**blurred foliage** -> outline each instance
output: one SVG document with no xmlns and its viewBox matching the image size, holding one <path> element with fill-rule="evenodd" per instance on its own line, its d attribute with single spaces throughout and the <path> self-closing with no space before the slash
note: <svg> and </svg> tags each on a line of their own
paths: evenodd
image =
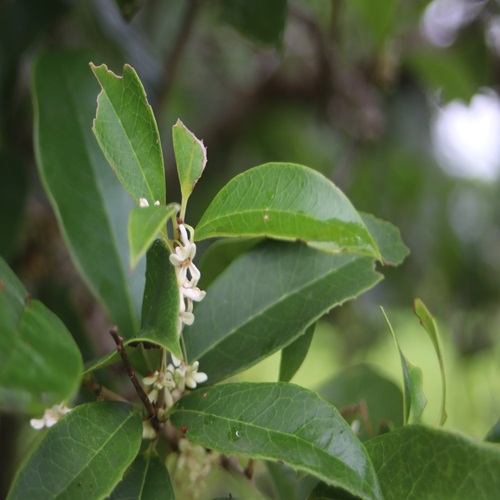
<svg viewBox="0 0 500 500">
<path fill-rule="evenodd" d="M 266 11 L 267 2 L 237 1 L 250 14 L 242 18 L 235 2 L 188 0 L 46 0 L 6 0 L 0 4 L 0 251 L 32 293 L 63 318 L 86 354 L 108 350 L 105 313 L 93 300 L 72 266 L 36 172 L 33 155 L 30 73 L 36 53 L 56 47 L 90 49 L 95 55 L 93 63 L 104 63 L 120 75 L 124 63 L 130 63 L 139 74 L 159 122 L 167 169 L 167 192 L 170 200 L 180 198 L 176 181 L 170 129 L 179 117 L 206 144 L 210 160 L 196 196 L 191 200 L 189 218 L 194 226 L 211 198 L 232 176 L 262 162 L 279 161 L 303 163 L 326 174 L 347 194 L 357 209 L 373 213 L 396 224 L 412 253 L 401 268 L 385 270 L 386 279 L 365 297 L 334 312 L 312 345 L 309 358 L 331 355 L 322 382 L 338 368 L 367 357 L 399 368 L 376 304 L 390 309 L 410 308 L 414 296 L 423 297 L 445 330 L 444 353 L 449 377 L 449 425 L 483 437 L 500 415 L 498 376 L 500 297 L 500 183 L 450 177 L 438 164 L 433 151 L 432 124 L 441 105 L 457 98 L 466 102 L 485 88 L 499 87 L 499 47 L 494 36 L 500 13 L 499 1 L 481 1 L 454 26 L 440 24 L 428 0 L 355 0 L 299 0 L 274 2 L 272 11 Z M 9 471 L 5 461 L 20 452 L 12 450 L 19 427 L 15 419 L 2 417 L 0 432 L 2 451 L 0 471 Z M 427 17 L 448 36 L 446 44 L 433 44 L 423 33 L 422 24 Z M 9 474 L 0 475 L 0 497 L 4 496 Z M 413 330 L 406 320 L 399 330 Z M 306 386 L 319 382 L 310 374 Z"/>
</svg>

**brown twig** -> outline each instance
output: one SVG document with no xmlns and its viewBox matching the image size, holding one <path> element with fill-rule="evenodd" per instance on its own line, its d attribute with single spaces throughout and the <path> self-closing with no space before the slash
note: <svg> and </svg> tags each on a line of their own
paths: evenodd
<svg viewBox="0 0 500 500">
<path fill-rule="evenodd" d="M 116 393 L 105 387 L 97 381 L 93 380 L 82 380 L 81 385 L 84 388 L 88 389 L 96 395 L 97 399 L 102 400 L 119 401 L 128 402 L 128 400 Z"/>
<path fill-rule="evenodd" d="M 346 417 L 358 414 L 360 414 L 366 429 L 369 436 L 373 436 L 373 429 L 369 415 L 369 411 L 365 400 L 361 400 L 360 403 L 349 406 L 338 411 L 342 417 L 346 418 Z"/>
<path fill-rule="evenodd" d="M 244 471 L 245 476 L 250 480 L 252 479 L 254 471 L 254 467 L 255 461 L 254 459 L 249 459 L 249 460 L 246 467 Z"/>
<path fill-rule="evenodd" d="M 229 472 L 238 474 L 239 475 L 247 477 L 244 470 L 239 463 L 234 457 L 229 457 L 225 455 L 221 454 L 219 457 L 219 462 L 222 467 Z"/>
<path fill-rule="evenodd" d="M 109 331 L 115 342 L 117 347 L 117 351 L 121 357 L 130 379 L 132 382 L 136 391 L 145 407 L 154 429 L 159 433 L 159 421 L 158 421 L 156 408 L 152 402 L 149 399 L 137 378 L 135 371 L 129 359 L 124 347 L 122 337 L 118 334 L 118 330 L 117 326 L 112 326 Z"/>
</svg>

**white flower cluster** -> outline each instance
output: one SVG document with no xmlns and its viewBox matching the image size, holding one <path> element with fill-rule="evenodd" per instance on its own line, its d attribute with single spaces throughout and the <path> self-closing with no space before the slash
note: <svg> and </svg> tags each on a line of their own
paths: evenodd
<svg viewBox="0 0 500 500">
<path fill-rule="evenodd" d="M 160 392 L 163 391 L 163 398 L 166 404 L 167 408 L 171 407 L 181 396 L 186 388 L 195 389 L 199 383 L 204 383 L 207 379 L 207 374 L 198 371 L 199 364 L 196 360 L 191 366 L 173 356 L 172 357 L 172 363 L 168 364 L 165 371 L 157 370 L 151 375 L 143 378 L 142 381 L 145 386 L 151 387 L 148 396 L 151 401 L 156 403 Z"/>
<path fill-rule="evenodd" d="M 43 417 L 40 419 L 31 419 L 30 422 L 31 427 L 37 430 L 39 430 L 45 427 L 50 428 L 60 420 L 62 416 L 72 410 L 67 407 L 65 402 L 63 402 L 45 410 Z"/>
<path fill-rule="evenodd" d="M 193 306 L 193 302 L 200 302 L 205 297 L 206 292 L 199 289 L 197 285 L 200 278 L 200 272 L 193 262 L 196 252 L 196 246 L 188 237 L 186 228 L 184 224 L 179 224 L 180 244 L 175 247 L 175 253 L 170 254 L 170 261 L 175 267 L 177 279 L 179 287 L 180 305 L 178 327 L 178 335 L 182 333 L 183 324 L 190 325 L 194 323 Z"/>
<path fill-rule="evenodd" d="M 213 464 L 217 462 L 219 454 L 212 451 L 208 451 L 202 446 L 189 441 L 188 439 L 183 438 L 178 442 L 179 452 L 179 456 L 175 468 L 175 474 L 174 479 L 181 490 L 188 498 L 197 498 L 204 488 L 204 481 L 211 471 Z"/>
</svg>

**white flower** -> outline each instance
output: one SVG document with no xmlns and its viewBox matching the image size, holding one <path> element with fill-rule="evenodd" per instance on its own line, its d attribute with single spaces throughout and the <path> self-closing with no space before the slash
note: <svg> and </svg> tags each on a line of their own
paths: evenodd
<svg viewBox="0 0 500 500">
<path fill-rule="evenodd" d="M 171 352 L 171 356 L 172 362 L 175 367 L 179 367 L 181 365 L 182 361 L 182 360 L 178 358 L 173 354 Z M 171 366 L 173 365 L 169 365 L 169 367 Z"/>
<path fill-rule="evenodd" d="M 175 253 L 172 253 L 169 258 L 171 263 L 176 267 L 179 286 L 184 285 L 187 281 L 191 281 L 192 286 L 196 286 L 200 278 L 200 273 L 196 266 L 194 265 L 193 260 L 196 254 L 196 245 L 189 240 L 184 224 L 178 224 L 179 232 L 182 245 L 178 245 L 175 249 Z M 187 273 L 189 270 L 189 279 Z"/>
<path fill-rule="evenodd" d="M 151 440 L 156 438 L 157 434 L 155 430 L 152 425 L 150 420 L 146 420 L 142 422 L 143 426 L 142 438 L 144 439 Z"/>
<path fill-rule="evenodd" d="M 185 380 L 186 386 L 191 389 L 195 389 L 197 386 L 197 384 L 203 383 L 207 381 L 208 377 L 205 372 L 198 372 L 199 362 L 195 361 L 192 365 L 187 367 L 186 371 Z"/>
<path fill-rule="evenodd" d="M 199 302 L 205 297 L 206 293 L 205 291 L 201 291 L 198 287 L 194 286 L 187 286 L 187 283 L 186 283 L 180 287 L 180 293 L 186 298 L 192 301 Z"/>
<path fill-rule="evenodd" d="M 197 498 L 201 492 L 205 487 L 205 479 L 209 474 L 213 466 L 219 458 L 219 454 L 213 451 L 207 451 L 203 446 L 194 443 L 185 438 L 181 438 L 178 443 L 179 453 L 178 459 L 175 466 L 174 481 L 184 481 L 187 477 L 188 483 L 184 487 L 186 495 L 190 498 Z"/>
<path fill-rule="evenodd" d="M 192 312 L 186 311 L 185 312 L 181 312 L 179 315 L 179 318 L 182 323 L 188 325 L 192 325 L 194 321 L 194 315 Z"/>
<path fill-rule="evenodd" d="M 37 430 L 39 430 L 45 427 L 50 428 L 60 420 L 62 416 L 72 410 L 67 407 L 65 402 L 64 402 L 45 410 L 43 417 L 40 419 L 31 419 L 30 422 L 31 427 Z"/>
<path fill-rule="evenodd" d="M 173 379 L 171 371 L 167 371 L 164 373 L 157 370 L 151 375 L 143 378 L 142 381 L 143 385 L 152 387 L 148 394 L 149 401 L 155 402 L 158 400 L 158 396 L 160 391 L 164 391 L 164 396 L 168 406 L 170 406 L 173 404 L 172 399 L 170 393 L 170 389 L 173 389 L 177 386 Z"/>
<path fill-rule="evenodd" d="M 142 209 L 143 208 L 149 207 L 149 203 L 146 198 L 140 198 L 139 201 L 139 205 Z M 161 204 L 159 200 L 158 200 L 154 202 L 155 207 L 156 206 L 158 206 Z"/>
<path fill-rule="evenodd" d="M 190 243 L 186 246 L 177 246 L 175 249 L 175 253 L 170 254 L 169 258 L 171 263 L 176 267 L 179 286 L 183 285 L 190 280 L 194 286 L 197 284 L 200 278 L 200 272 L 194 264 L 192 260 L 196 253 L 196 246 L 194 243 Z M 189 270 L 189 279 L 187 273 Z"/>
<path fill-rule="evenodd" d="M 202 372 L 198 372 L 199 362 L 195 361 L 192 365 L 185 364 L 184 362 L 179 362 L 178 358 L 172 359 L 175 367 L 171 364 L 166 368 L 172 373 L 176 385 L 176 389 L 182 393 L 185 389 L 187 387 L 191 389 L 195 389 L 199 383 L 207 382 L 208 376 Z M 178 364 L 175 363 L 177 360 Z"/>
</svg>

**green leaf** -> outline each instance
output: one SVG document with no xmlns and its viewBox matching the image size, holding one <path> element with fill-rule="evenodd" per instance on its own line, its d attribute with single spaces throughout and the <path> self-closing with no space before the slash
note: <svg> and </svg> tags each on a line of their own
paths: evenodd
<svg viewBox="0 0 500 500">
<path fill-rule="evenodd" d="M 193 133 L 189 131 L 179 119 L 173 128 L 173 144 L 182 196 L 182 205 L 185 206 L 197 182 L 201 176 L 206 165 L 207 161 L 206 149 L 202 141 L 198 140 Z"/>
<path fill-rule="evenodd" d="M 171 422 L 178 429 L 184 426 L 188 438 L 206 447 L 228 455 L 243 455 L 255 458 L 284 462 L 294 468 L 314 475 L 326 482 L 343 488 L 363 498 L 380 498 L 377 480 L 363 446 L 334 407 L 320 399 L 315 393 L 295 385 L 279 382 L 275 383 L 243 383 L 222 385 L 192 392 L 178 401 L 171 411 Z"/>
<path fill-rule="evenodd" d="M 142 426 L 141 417 L 129 404 L 109 401 L 86 404 L 79 406 L 66 415 L 55 426 L 50 429 L 39 446 L 24 464 L 16 476 L 8 498 L 12 500 L 17 499 L 78 498 L 103 498 L 110 494 L 138 453 L 142 437 Z"/>
<path fill-rule="evenodd" d="M 42 413 L 46 408 L 70 398 L 78 388 L 83 367 L 81 355 L 76 344 L 62 322 L 39 301 L 31 299 L 27 291 L 2 258 L 0 258 L 0 409 L 35 414 Z"/>
<path fill-rule="evenodd" d="M 489 499 L 497 497 L 494 492 L 500 491 L 500 451 L 496 445 L 486 444 L 475 442 L 464 436 L 446 431 L 427 428 L 419 425 L 410 425 L 377 437 L 365 443 L 377 473 L 383 493 L 386 499 L 476 499 Z"/>
<path fill-rule="evenodd" d="M 493 443 L 500 443 L 500 418 L 496 423 L 488 432 L 485 438 L 485 441 Z"/>
<path fill-rule="evenodd" d="M 314 334 L 316 324 L 312 323 L 305 331 L 304 334 L 298 337 L 295 341 L 284 348 L 281 354 L 279 378 L 280 381 L 289 382 L 296 373 L 302 364 L 309 350 Z"/>
<path fill-rule="evenodd" d="M 232 263 L 208 290 L 205 298 L 194 310 L 195 320 L 193 325 L 184 329 L 184 339 L 189 360 L 199 359 L 201 370 L 208 374 L 210 384 L 241 371 L 288 345 L 304 332 L 306 328 L 332 308 L 356 297 L 376 284 L 382 277 L 373 270 L 373 258 L 357 255 L 338 255 L 321 252 L 300 244 L 266 240 Z"/>
<path fill-rule="evenodd" d="M 358 497 L 352 495 L 347 492 L 343 491 L 336 487 L 327 485 L 321 481 L 313 490 L 307 498 L 307 500 L 356 500 Z"/>
<path fill-rule="evenodd" d="M 267 461 L 266 464 L 267 471 L 272 481 L 273 494 L 272 498 L 285 498 L 288 500 L 300 500 L 301 498 L 297 491 L 297 473 L 282 463 Z M 311 475 L 310 478 L 314 479 Z"/>
<path fill-rule="evenodd" d="M 375 2 L 372 0 L 351 0 L 350 3 L 356 11 L 361 20 L 368 29 L 376 43 L 381 46 L 384 42 L 392 33 L 397 20 L 396 15 L 400 0 L 379 0 Z"/>
<path fill-rule="evenodd" d="M 35 63 L 33 73 L 33 90 L 35 114 L 35 149 L 39 171 L 44 187 L 55 212 L 66 243 L 77 268 L 96 298 L 105 305 L 113 323 L 117 324 L 123 337 L 129 337 L 137 331 L 144 283 L 144 265 L 140 265 L 133 273 L 128 272 L 129 264 L 127 233 L 128 215 L 133 203 L 110 169 L 90 129 L 95 109 L 95 96 L 99 88 L 88 69 L 89 53 L 61 51 L 42 54 Z"/>
<path fill-rule="evenodd" d="M 441 91 L 442 98 L 445 102 L 458 99 L 468 102 L 478 90 L 478 82 L 475 77 L 476 76 L 469 66 L 465 57 L 461 54 L 450 49 L 446 50 L 430 50 L 426 48 L 417 50 L 407 56 L 407 63 L 411 69 L 424 84 L 432 90 Z"/>
<path fill-rule="evenodd" d="M 93 130 L 104 154 L 123 185 L 138 204 L 141 197 L 146 198 L 151 206 L 156 200 L 165 206 L 166 198 L 163 157 L 158 129 L 151 107 L 147 101 L 146 95 L 140 79 L 134 69 L 128 65 L 124 65 L 122 77 L 117 76 L 104 65 L 96 66 L 91 62 L 90 66 L 102 88 L 97 101 L 98 105 Z"/>
<path fill-rule="evenodd" d="M 174 500 L 175 496 L 168 471 L 164 463 L 155 452 L 146 452 L 148 453 L 138 455 L 132 464 L 126 472 L 122 480 L 114 490 L 110 496 L 110 500 Z"/>
<path fill-rule="evenodd" d="M 378 371 L 369 365 L 361 364 L 346 368 L 330 380 L 321 385 L 317 391 L 320 396 L 340 410 L 346 420 L 351 423 L 356 419 L 360 424 L 360 429 L 357 435 L 362 440 L 372 437 L 378 433 L 381 427 L 394 426 L 399 427 L 403 425 L 403 396 L 401 390 L 390 380 L 381 375 Z"/>
<path fill-rule="evenodd" d="M 168 219 L 175 215 L 179 209 L 178 204 L 174 204 L 165 206 L 134 207 L 130 214 L 128 229 L 129 244 L 130 250 L 130 265 L 133 269 L 138 261 L 148 249 L 160 231 L 165 225 Z"/>
<path fill-rule="evenodd" d="M 418 367 L 412 365 L 404 355 L 400 347 L 391 324 L 383 308 L 381 307 L 382 312 L 399 353 L 403 372 L 403 401 L 404 423 L 417 423 L 420 421 L 422 414 L 427 402 L 426 398 L 423 392 L 423 377 L 422 370 Z"/>
<path fill-rule="evenodd" d="M 263 236 L 285 240 L 305 240 L 309 245 L 334 253 L 358 253 L 380 258 L 379 250 L 360 216 L 345 196 L 334 184 L 319 173 L 304 166 L 285 163 L 269 163 L 249 170 L 232 179 L 216 196 L 202 217 L 196 228 L 195 235 L 196 240 L 222 236 L 229 237 L 242 236 L 246 237 Z"/>
<path fill-rule="evenodd" d="M 441 426 L 444 424 L 447 418 L 446 408 L 446 382 L 444 362 L 439 342 L 439 333 L 434 319 L 423 302 L 419 299 L 415 299 L 414 304 L 414 309 L 415 313 L 419 319 L 421 324 L 428 334 L 431 340 L 438 359 L 441 375 L 442 393 L 441 414 L 439 422 Z"/>
<path fill-rule="evenodd" d="M 380 252 L 384 264 L 394 266 L 400 265 L 408 255 L 409 251 L 408 247 L 402 242 L 399 229 L 391 223 L 377 218 L 370 214 L 360 212 L 361 217 L 367 228 L 374 240 Z"/>
<path fill-rule="evenodd" d="M 223 239 L 215 241 L 202 255 L 200 260 L 199 267 L 201 274 L 201 284 L 204 289 L 209 288 L 214 280 L 235 260 L 242 255 L 250 250 L 263 240 L 261 238 L 240 238 L 236 239 Z"/>
<path fill-rule="evenodd" d="M 169 262 L 169 250 L 158 239 L 148 251 L 147 258 L 146 285 L 144 295 L 142 315 L 142 328 L 134 340 L 150 341 L 158 344 L 169 350 L 178 358 L 183 357 L 179 342 L 177 330 L 179 311 L 179 288 L 174 266 Z"/>
<path fill-rule="evenodd" d="M 156 349 L 151 346 L 145 347 L 140 343 L 134 339 L 124 341 L 125 351 L 134 369 L 141 374 L 145 374 L 149 371 L 153 372 L 160 363 L 161 356 L 160 352 L 160 348 Z M 91 360 L 84 365 L 84 370 L 83 375 L 88 380 L 91 373 L 116 363 L 122 363 L 122 360 L 116 349 L 115 349 L 105 355 L 97 359 Z"/>
<path fill-rule="evenodd" d="M 224 21 L 230 24 L 247 37 L 254 41 L 269 45 L 281 46 L 283 40 L 288 6 L 287 5 L 287 0 L 274 0 L 270 2 L 266 0 L 232 0 L 232 2 L 223 2 L 223 17 Z"/>
</svg>

